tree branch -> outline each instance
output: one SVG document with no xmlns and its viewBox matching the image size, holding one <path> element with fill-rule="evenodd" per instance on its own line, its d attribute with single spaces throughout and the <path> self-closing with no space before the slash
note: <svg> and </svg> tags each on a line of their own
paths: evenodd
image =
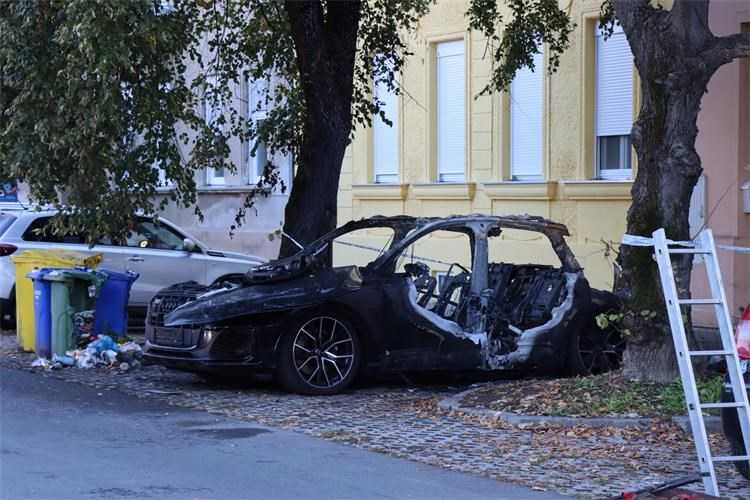
<svg viewBox="0 0 750 500">
<path fill-rule="evenodd" d="M 704 54 L 708 62 L 717 66 L 717 67 L 730 62 L 737 58 L 750 57 L 750 33 L 738 33 L 732 35 L 717 37 L 711 47 Z"/>
<path fill-rule="evenodd" d="M 324 41 L 323 24 L 323 12 L 320 2 L 314 2 L 287 0 L 284 5 L 290 23 L 292 36 L 294 40 L 300 74 L 303 82 L 309 79 L 319 60 Z"/>
<path fill-rule="evenodd" d="M 631 31 L 635 28 L 641 18 L 650 14 L 657 10 L 651 5 L 649 0 L 610 0 L 614 7 L 617 18 L 624 28 L 626 32 Z"/>
<path fill-rule="evenodd" d="M 675 0 L 674 4 L 670 13 L 670 17 L 676 22 L 677 28 L 674 33 L 681 37 L 690 49 L 694 51 L 699 51 L 709 43 L 713 37 L 712 33 L 709 26 L 709 0 Z"/>
</svg>

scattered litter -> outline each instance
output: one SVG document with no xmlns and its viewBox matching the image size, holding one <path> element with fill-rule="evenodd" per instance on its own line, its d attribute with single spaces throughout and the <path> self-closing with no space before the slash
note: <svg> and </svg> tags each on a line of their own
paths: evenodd
<svg viewBox="0 0 750 500">
<path fill-rule="evenodd" d="M 100 353 L 100 357 L 104 362 L 110 366 L 112 366 L 117 360 L 117 352 L 114 350 L 109 349 Z"/>
<path fill-rule="evenodd" d="M 52 362 L 54 363 L 58 363 L 64 366 L 75 366 L 76 360 L 71 356 L 66 354 L 66 355 L 61 356 L 53 353 Z"/>
<path fill-rule="evenodd" d="M 73 333 L 76 343 L 87 343 L 94 340 L 95 336 L 93 335 L 95 318 L 93 310 L 85 310 L 73 314 L 73 320 L 74 328 Z"/>
<path fill-rule="evenodd" d="M 109 350 L 116 351 L 120 350 L 118 345 L 110 336 L 102 335 L 88 345 L 88 349 L 94 349 L 97 354 Z"/>
<path fill-rule="evenodd" d="M 82 369 L 89 369 L 94 367 L 96 363 L 96 350 L 87 348 L 81 351 L 75 351 L 78 355 L 76 358 L 76 367 Z"/>
<path fill-rule="evenodd" d="M 47 370 L 51 369 L 51 365 L 49 360 L 45 358 L 40 357 L 33 361 L 31 365 L 32 368 L 42 368 L 46 370 Z"/>
</svg>

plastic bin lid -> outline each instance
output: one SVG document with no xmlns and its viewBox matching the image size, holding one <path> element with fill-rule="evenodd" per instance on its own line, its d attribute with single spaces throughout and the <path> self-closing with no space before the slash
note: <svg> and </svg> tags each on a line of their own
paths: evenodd
<svg viewBox="0 0 750 500">
<path fill-rule="evenodd" d="M 92 255 L 77 252 L 57 250 L 26 250 L 18 254 L 11 256 L 11 260 L 15 263 L 31 263 L 46 267 L 73 266 L 82 266 L 92 268 L 97 266 L 102 260 L 102 254 L 96 254 Z"/>
<path fill-rule="evenodd" d="M 124 273 L 107 269 L 97 269 L 98 273 L 105 275 L 106 279 L 110 280 L 109 279 L 125 281 L 134 281 L 138 279 L 140 275 L 139 273 L 129 270 Z"/>
<path fill-rule="evenodd" d="M 50 270 L 46 268 L 41 268 L 43 269 L 36 269 L 26 274 L 26 277 L 31 278 L 29 279 L 36 280 L 43 279 L 45 274 Z"/>
<path fill-rule="evenodd" d="M 41 274 L 40 279 L 48 281 L 68 281 L 79 280 L 89 282 L 99 287 L 107 278 L 94 270 L 84 269 L 51 268 L 40 269 Z"/>
</svg>

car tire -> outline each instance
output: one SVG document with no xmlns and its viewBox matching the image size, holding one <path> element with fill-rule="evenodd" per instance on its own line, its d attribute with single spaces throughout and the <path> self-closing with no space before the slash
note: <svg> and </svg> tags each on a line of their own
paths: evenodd
<svg viewBox="0 0 750 500">
<path fill-rule="evenodd" d="M 744 444 L 736 408 L 723 408 L 721 412 L 722 430 L 726 438 L 729 443 L 732 455 L 739 456 L 747 455 Z M 750 462 L 746 461 L 733 462 L 736 469 L 745 479 L 750 480 Z M 721 402 L 726 403 L 734 402 L 734 398 L 730 390 L 726 386 L 729 382 L 725 379 L 725 389 L 722 391 Z M 746 385 L 749 381 L 749 376 L 745 374 Z"/>
<path fill-rule="evenodd" d="M 622 357 L 625 347 L 625 342 L 619 332 L 612 328 L 603 331 L 597 327 L 593 319 L 583 328 L 572 335 L 570 341 L 570 348 L 566 365 L 565 374 L 571 376 L 582 376 L 599 374 L 618 369 L 622 364 Z"/>
<path fill-rule="evenodd" d="M 346 317 L 338 312 L 323 310 L 316 310 L 297 318 L 291 322 L 279 345 L 276 379 L 287 391 L 308 395 L 332 395 L 342 392 L 350 386 L 356 375 L 361 362 L 362 354 L 361 344 L 354 326 Z"/>
<path fill-rule="evenodd" d="M 15 292 L 15 287 L 13 287 L 8 300 L 4 302 L 4 307 L 0 312 L 0 329 L 5 330 L 16 330 L 16 315 Z"/>
</svg>

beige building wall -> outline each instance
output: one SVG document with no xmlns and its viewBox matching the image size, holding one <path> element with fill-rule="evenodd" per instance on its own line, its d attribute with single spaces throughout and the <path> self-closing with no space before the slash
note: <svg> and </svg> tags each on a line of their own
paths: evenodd
<svg viewBox="0 0 750 500">
<path fill-rule="evenodd" d="M 229 161 L 238 169 L 225 172 L 223 184 L 212 183 L 212 179 L 206 168 L 195 172 L 195 181 L 198 188 L 196 204 L 204 216 L 202 221 L 196 216 L 193 208 L 178 208 L 172 202 L 161 214 L 213 248 L 222 250 L 242 252 L 269 259 L 277 257 L 280 244 L 278 239 L 269 239 L 269 234 L 283 226 L 284 210 L 292 185 L 289 181 L 285 192 L 278 190 L 265 196 L 257 191 L 255 184 L 255 174 L 249 162 L 250 144 L 242 142 L 235 136 L 229 141 L 230 151 Z M 225 110 L 235 109 L 243 119 L 248 117 L 249 88 L 247 82 L 230 82 L 232 101 L 225 104 Z M 235 218 L 248 196 L 254 194 L 254 207 L 247 210 L 243 223 L 230 235 L 230 227 L 235 224 Z M 190 81 L 197 76 L 198 66 L 189 64 L 186 77 Z M 190 151 L 183 145 L 183 158 L 189 158 Z M 163 187 L 161 196 L 167 196 L 171 188 Z M 208 54 L 208 47 L 204 41 L 203 53 Z M 191 140 L 194 134 L 188 131 Z"/>
<path fill-rule="evenodd" d="M 713 231 L 717 244 L 750 247 L 750 214 L 743 212 L 740 188 L 745 182 L 750 181 L 750 60 L 737 60 L 720 68 L 712 78 L 702 102 L 702 110 L 699 117 L 697 147 L 702 160 L 706 182 L 706 194 L 705 203 L 708 225 Z M 750 304 L 750 254 L 720 251 L 720 263 L 726 294 L 734 317 L 738 316 L 741 308 Z M 726 35 L 743 31 L 750 32 L 750 3 L 746 0 L 726 0 L 712 3 L 709 20 L 712 31 L 717 35 Z M 693 294 L 697 297 L 709 297 L 703 262 L 696 262 L 693 275 L 694 279 Z M 696 324 L 713 324 L 712 312 L 706 308 L 695 308 L 694 315 Z"/>
<path fill-rule="evenodd" d="M 339 222 L 375 215 L 441 216 L 472 213 L 540 215 L 568 225 L 571 235 L 568 240 L 594 286 L 611 290 L 613 283 L 615 254 L 606 249 L 610 243 L 616 248 L 625 230 L 632 180 L 611 181 L 595 179 L 595 113 L 594 106 L 595 28 L 601 4 L 600 0 L 584 0 L 570 3 L 577 28 L 555 74 L 545 76 L 543 141 L 544 180 L 536 182 L 511 181 L 509 162 L 509 97 L 504 93 L 476 97 L 487 83 L 492 69 L 491 52 L 484 37 L 467 30 L 466 12 L 469 0 L 438 0 L 410 40 L 411 55 L 401 76 L 401 94 L 398 101 L 400 180 L 398 184 L 374 184 L 372 129 L 357 130 L 345 160 L 339 194 Z M 699 145 L 708 177 L 706 207 L 714 207 L 727 183 L 750 178 L 748 147 L 740 164 L 738 144 L 750 143 L 746 112 L 741 129 L 737 101 L 740 97 L 740 63 L 734 63 L 717 74 L 704 101 Z M 435 149 L 435 43 L 465 39 L 466 117 L 466 182 L 454 184 L 436 182 Z M 737 185 L 720 204 L 721 215 L 715 214 L 709 222 L 724 243 L 748 244 L 748 215 L 741 215 Z M 546 241 L 510 234 L 508 243 L 493 259 L 509 262 L 543 262 L 551 258 Z M 750 265 L 739 257 L 727 254 L 721 259 L 734 312 L 749 299 Z M 712 28 L 717 32 L 738 32 L 740 19 L 746 18 L 747 2 L 740 0 L 712 3 Z M 446 261 L 457 260 L 452 246 L 436 242 L 430 253 Z M 633 119 L 638 111 L 638 76 L 633 68 Z M 337 249 L 337 258 L 351 260 L 354 249 Z M 743 80 L 743 99 L 748 107 L 748 80 Z M 370 241 L 375 247 L 381 235 L 371 234 Z"/>
<path fill-rule="evenodd" d="M 408 61 L 401 79 L 401 95 L 399 99 L 400 170 L 401 180 L 399 185 L 374 184 L 372 172 L 372 133 L 369 129 L 358 130 L 348 155 L 340 188 L 339 222 L 378 214 L 389 215 L 403 213 L 421 216 L 441 216 L 472 213 L 541 215 L 566 224 L 571 232 L 570 243 L 596 287 L 611 288 L 613 280 L 612 255 L 607 255 L 604 242 L 619 242 L 625 227 L 625 213 L 630 202 L 631 181 L 606 181 L 594 179 L 593 153 L 594 149 L 594 89 L 593 85 L 594 27 L 601 3 L 597 0 L 572 2 L 572 14 L 579 27 L 572 36 L 570 49 L 563 55 L 558 73 L 544 76 L 544 180 L 537 182 L 511 181 L 509 164 L 509 100 L 506 94 L 477 96 L 488 82 L 492 69 L 491 52 L 484 37 L 466 30 L 468 0 L 439 0 L 421 22 L 420 29 L 411 39 L 410 49 L 414 54 Z M 435 43 L 457 39 L 465 39 L 466 59 L 466 182 L 458 184 L 436 183 L 435 148 Z M 529 262 L 550 260 L 549 244 L 541 239 L 509 235 L 509 242 L 495 258 L 507 262 Z M 445 251 L 440 257 L 445 260 L 452 260 L 447 246 L 440 245 Z"/>
</svg>

